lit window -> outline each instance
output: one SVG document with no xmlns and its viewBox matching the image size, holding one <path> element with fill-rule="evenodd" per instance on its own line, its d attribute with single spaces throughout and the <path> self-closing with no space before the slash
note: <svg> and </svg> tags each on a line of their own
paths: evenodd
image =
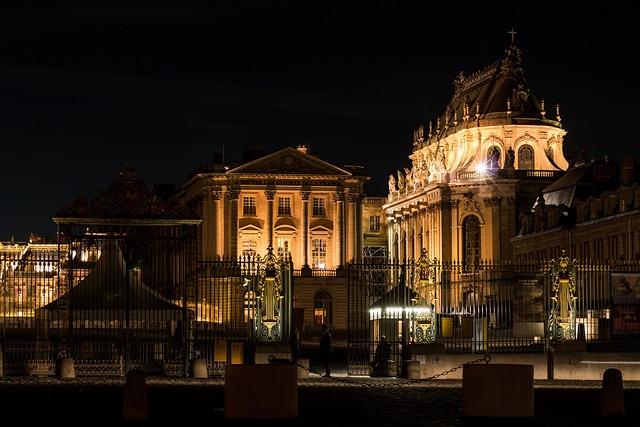
<svg viewBox="0 0 640 427">
<path fill-rule="evenodd" d="M 244 298 L 244 322 L 248 322 L 254 319 L 256 314 L 257 304 L 257 300 L 256 295 L 254 291 L 250 290 L 245 293 Z"/>
<path fill-rule="evenodd" d="M 370 227 L 370 231 L 375 232 L 379 231 L 380 229 L 380 216 L 370 216 L 370 221 L 369 223 Z"/>
<path fill-rule="evenodd" d="M 326 215 L 325 210 L 325 199 L 321 197 L 314 197 L 313 200 L 313 210 L 312 215 L 315 217 L 323 217 Z"/>
<path fill-rule="evenodd" d="M 256 240 L 252 239 L 246 239 L 242 241 L 242 254 L 248 256 L 254 256 L 256 253 L 257 244 Z"/>
<path fill-rule="evenodd" d="M 256 215 L 256 198 L 253 196 L 244 196 L 243 199 L 243 215 L 247 216 L 248 215 Z"/>
<path fill-rule="evenodd" d="M 289 256 L 291 253 L 291 243 L 290 238 L 278 238 L 277 241 L 277 251 L 278 257 L 282 257 Z"/>
<path fill-rule="evenodd" d="M 328 291 L 324 290 L 320 290 L 315 294 L 314 299 L 314 309 L 313 316 L 315 325 L 319 326 L 330 323 L 332 320 L 332 295 Z"/>
<path fill-rule="evenodd" d="M 316 238 L 312 240 L 312 269 L 326 269 L 326 239 L 320 238 Z"/>
<path fill-rule="evenodd" d="M 475 216 L 468 216 L 463 223 L 463 232 L 464 264 L 468 266 L 471 265 L 477 265 L 480 260 L 480 224 L 478 218 Z"/>
<path fill-rule="evenodd" d="M 291 201 L 290 197 L 279 197 L 278 200 L 278 215 L 280 216 L 291 215 Z"/>
</svg>

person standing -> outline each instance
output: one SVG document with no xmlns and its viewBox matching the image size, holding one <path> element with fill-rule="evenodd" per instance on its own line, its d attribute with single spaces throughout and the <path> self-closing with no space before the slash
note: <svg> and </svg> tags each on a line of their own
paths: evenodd
<svg viewBox="0 0 640 427">
<path fill-rule="evenodd" d="M 330 378 L 330 357 L 332 344 L 331 341 L 332 340 L 328 325 L 324 324 L 322 327 L 322 334 L 320 342 L 320 347 L 322 359 L 323 363 L 325 367 L 325 376 Z"/>
</svg>

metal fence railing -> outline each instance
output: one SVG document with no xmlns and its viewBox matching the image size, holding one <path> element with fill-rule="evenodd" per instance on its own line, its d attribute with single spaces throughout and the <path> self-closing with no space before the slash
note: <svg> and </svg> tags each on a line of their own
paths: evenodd
<svg viewBox="0 0 640 427">
<path fill-rule="evenodd" d="M 390 344 L 394 369 L 400 369 L 402 361 L 415 345 L 430 344 L 450 353 L 544 352 L 553 341 L 549 331 L 555 280 L 552 270 L 554 261 L 540 264 L 521 264 L 482 262 L 472 266 L 459 263 L 418 260 L 404 263 L 351 264 L 348 271 L 348 323 L 349 371 L 353 374 L 369 374 L 382 338 Z M 577 338 L 585 341 L 588 349 L 595 351 L 621 351 L 640 350 L 640 267 L 633 264 L 600 264 L 587 261 L 575 261 L 574 300 L 572 307 L 567 301 L 565 312 L 555 314 L 571 317 Z"/>
</svg>

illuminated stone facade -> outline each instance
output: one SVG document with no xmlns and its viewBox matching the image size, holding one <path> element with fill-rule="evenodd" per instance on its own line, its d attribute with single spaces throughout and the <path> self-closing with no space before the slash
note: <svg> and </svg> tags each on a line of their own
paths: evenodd
<svg viewBox="0 0 640 427">
<path fill-rule="evenodd" d="M 529 209 L 538 193 L 569 166 L 563 155 L 563 142 L 566 132 L 562 126 L 558 105 L 550 115 L 545 109 L 545 103 L 532 94 L 523 75 L 520 51 L 512 44 L 502 59 L 480 71 L 468 76 L 461 73 L 454 81 L 454 94 L 444 113 L 426 127 L 421 126 L 414 132 L 413 151 L 409 157 L 412 165 L 389 177 L 388 203 L 384 206 L 388 222 L 388 242 L 391 260 L 419 258 L 421 248 L 427 248 L 430 257 L 470 264 L 483 260 L 504 260 L 510 257 L 509 242 L 516 233 L 518 213 Z"/>
<path fill-rule="evenodd" d="M 364 209 L 371 216 L 383 217 L 379 204 L 375 216 L 363 195 L 363 185 L 369 178 L 359 175 L 360 168 L 335 166 L 307 153 L 306 146 L 286 148 L 234 167 L 221 164 L 213 165 L 193 175 L 183 186 L 179 198 L 198 212 L 202 219 L 198 237 L 200 257 L 206 259 L 229 257 L 264 255 L 270 245 L 276 254 L 290 256 L 295 270 L 293 293 L 296 324 L 303 331 L 318 331 L 325 322 L 339 335 L 347 329 L 347 288 L 346 267 L 348 262 L 361 262 L 363 253 L 363 240 L 370 238 L 363 231 Z"/>
<path fill-rule="evenodd" d="M 308 154 L 305 147 L 287 148 L 235 167 L 217 165 L 210 170 L 197 173 L 184 184 L 180 197 L 183 202 L 195 208 L 203 219 L 199 232 L 199 249 L 203 258 L 264 254 L 271 245 L 277 254 L 291 256 L 295 268 L 305 270 L 333 270 L 345 267 L 347 262 L 360 260 L 362 253 L 362 218 L 363 184 L 369 179 L 346 167 L 337 167 Z"/>
<path fill-rule="evenodd" d="M 519 234 L 512 239 L 512 248 L 515 261 L 536 263 L 558 257 L 563 249 L 569 257 L 586 261 L 607 262 L 614 263 L 640 260 L 640 189 L 638 176 L 640 169 L 637 162 L 626 158 L 618 165 L 603 159 L 597 159 L 590 162 L 577 165 L 569 170 L 567 174 L 545 189 L 529 212 L 522 214 L 519 219 Z"/>
</svg>

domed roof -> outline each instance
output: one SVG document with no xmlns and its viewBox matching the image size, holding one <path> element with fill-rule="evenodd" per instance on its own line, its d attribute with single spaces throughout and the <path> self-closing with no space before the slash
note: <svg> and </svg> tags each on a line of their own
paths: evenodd
<svg viewBox="0 0 640 427">
<path fill-rule="evenodd" d="M 561 127 L 559 111 L 553 111 L 549 115 L 545 110 L 544 101 L 539 101 L 529 88 L 521 64 L 521 52 L 513 43 L 505 52 L 505 56 L 496 62 L 468 76 L 461 71 L 454 81 L 454 93 L 443 114 L 437 118 L 435 124 L 430 121 L 427 133 L 422 127 L 417 130 L 414 139 L 416 143 L 430 143 L 465 128 L 472 126 L 510 124 L 544 124 L 552 126 Z M 552 116 L 555 120 L 548 119 Z"/>
</svg>

